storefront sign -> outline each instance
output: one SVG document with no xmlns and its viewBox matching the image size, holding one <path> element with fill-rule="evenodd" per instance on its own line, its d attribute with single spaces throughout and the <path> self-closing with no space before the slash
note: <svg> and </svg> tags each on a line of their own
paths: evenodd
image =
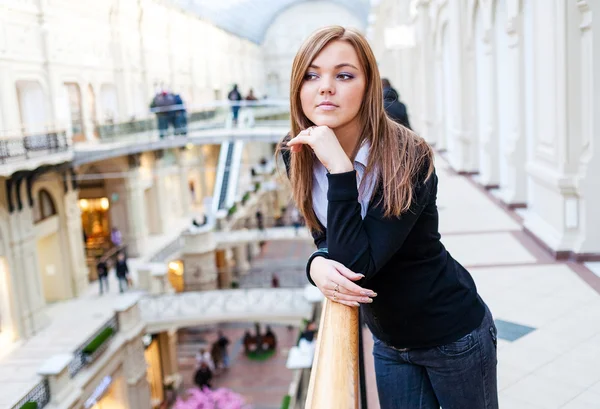
<svg viewBox="0 0 600 409">
<path fill-rule="evenodd" d="M 84 406 L 85 409 L 89 409 L 93 407 L 102 397 L 106 392 L 109 388 L 112 382 L 112 376 L 105 376 L 89 398 L 85 401 Z"/>
</svg>

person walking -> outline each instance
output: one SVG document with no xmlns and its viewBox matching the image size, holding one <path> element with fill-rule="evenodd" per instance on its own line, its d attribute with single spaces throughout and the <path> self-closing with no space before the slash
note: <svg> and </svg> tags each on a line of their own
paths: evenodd
<svg viewBox="0 0 600 409">
<path fill-rule="evenodd" d="M 237 126 L 239 113 L 240 109 L 240 101 L 242 100 L 242 96 L 238 89 L 237 84 L 234 84 L 232 89 L 228 95 L 228 100 L 232 102 L 231 111 L 232 109 L 233 126 Z"/>
<path fill-rule="evenodd" d="M 115 265 L 116 274 L 118 279 L 120 293 L 122 293 L 129 288 L 129 283 L 130 279 L 129 275 L 129 271 L 127 263 L 125 256 L 122 252 L 119 252 L 117 256 L 117 261 Z"/>
<path fill-rule="evenodd" d="M 390 119 L 404 126 L 409 129 L 411 129 L 407 111 L 406 105 L 400 101 L 399 93 L 392 87 L 390 81 L 384 77 L 381 81 L 382 82 L 384 103 L 384 108 Z"/>
<path fill-rule="evenodd" d="M 355 30 L 332 26 L 315 31 L 302 45 L 294 60 L 291 78 L 291 131 L 280 146 L 291 183 L 293 197 L 313 236 L 317 249 L 307 260 L 307 279 L 331 301 L 352 308 L 359 307 L 374 340 L 373 352 L 378 393 L 381 409 L 498 409 L 496 329 L 491 312 L 481 297 L 469 272 L 449 254 L 440 240 L 436 201 L 438 185 L 432 149 L 420 136 L 391 120 L 384 110 L 382 86 L 375 57 L 365 37 Z"/>
<path fill-rule="evenodd" d="M 222 331 L 218 331 L 218 338 L 217 343 L 220 349 L 221 353 L 222 360 L 223 366 L 224 369 L 228 368 L 230 364 L 230 359 L 228 351 L 228 345 L 230 344 L 230 340 L 224 335 Z"/>
<path fill-rule="evenodd" d="M 118 228 L 114 227 L 112 227 L 110 236 L 113 246 L 118 247 L 122 245 L 122 235 Z"/>
<path fill-rule="evenodd" d="M 103 255 L 99 255 L 97 259 L 96 269 L 99 283 L 99 295 L 103 295 L 104 291 L 109 292 L 108 277 L 108 266 L 106 260 L 103 259 Z"/>
</svg>

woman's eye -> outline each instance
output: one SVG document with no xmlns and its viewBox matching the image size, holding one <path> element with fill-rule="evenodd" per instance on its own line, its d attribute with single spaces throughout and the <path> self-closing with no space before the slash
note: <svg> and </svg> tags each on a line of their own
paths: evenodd
<svg viewBox="0 0 600 409">
<path fill-rule="evenodd" d="M 340 73 L 339 75 L 338 73 L 338 78 L 344 80 L 348 80 L 354 78 L 351 74 L 345 73 Z"/>
<path fill-rule="evenodd" d="M 306 80 L 312 80 L 318 77 L 317 76 L 317 75 L 313 73 L 307 73 L 304 78 Z"/>
</svg>

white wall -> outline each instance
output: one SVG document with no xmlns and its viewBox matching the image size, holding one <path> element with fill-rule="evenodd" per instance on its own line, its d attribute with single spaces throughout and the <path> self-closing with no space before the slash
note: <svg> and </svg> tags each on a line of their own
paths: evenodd
<svg viewBox="0 0 600 409">
<path fill-rule="evenodd" d="M 301 44 L 313 31 L 324 26 L 333 25 L 356 28 L 362 31 L 366 30 L 363 23 L 347 9 L 337 4 L 325 2 L 303 2 L 285 10 L 273 21 L 266 34 L 262 47 L 264 54 L 267 83 L 265 92 L 270 98 L 285 97 L 289 96 L 289 83 L 293 59 Z M 247 88 L 242 90 L 247 93 Z"/>
<path fill-rule="evenodd" d="M 600 82 L 596 80 L 600 63 L 600 22 L 592 17 L 600 12 L 600 3 L 596 1 L 542 0 L 467 0 L 463 2 L 448 0 L 412 2 L 405 0 L 382 0 L 376 10 L 377 22 L 371 28 L 373 38 L 380 39 L 388 26 L 401 23 L 411 25 L 419 35 L 411 52 L 396 53 L 376 46 L 381 67 L 406 66 L 435 68 L 401 72 L 399 82 L 417 84 L 419 103 L 412 105 L 412 114 L 417 117 L 418 131 L 438 148 L 447 149 L 446 156 L 456 171 L 478 174 L 475 179 L 510 207 L 526 207 L 523 226 L 557 256 L 585 258 L 600 253 L 600 185 L 597 176 L 600 166 L 600 152 L 596 149 L 600 139 L 600 122 L 599 118 Z M 433 84 L 433 92 L 429 96 L 427 84 Z"/>
<path fill-rule="evenodd" d="M 175 7 L 168 2 L 151 0 L 107 0 L 96 2 L 74 0 L 44 1 L 5 0 L 0 3 L 0 131 L 17 128 L 24 124 L 36 131 L 49 122 L 54 127 L 64 129 L 69 127 L 68 101 L 63 88 L 63 83 L 76 83 L 82 91 L 83 126 L 86 138 L 93 139 L 94 115 L 101 124 L 107 119 L 107 112 L 116 113 L 114 121 L 128 121 L 133 115 L 137 118 L 149 116 L 148 106 L 157 87 L 163 85 L 182 95 L 189 107 L 212 100 L 217 89 L 223 98 L 233 83 L 239 83 L 244 91 L 251 86 L 262 96 L 266 77 L 263 67 L 264 61 L 261 46 L 217 28 L 209 22 Z M 91 84 L 95 98 L 91 99 L 88 90 Z M 22 84 L 17 98 L 16 85 Z"/>
</svg>

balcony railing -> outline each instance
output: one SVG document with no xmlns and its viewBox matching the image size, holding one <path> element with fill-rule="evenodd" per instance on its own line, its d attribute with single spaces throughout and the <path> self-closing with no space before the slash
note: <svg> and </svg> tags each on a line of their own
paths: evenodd
<svg viewBox="0 0 600 409">
<path fill-rule="evenodd" d="M 49 403 L 50 399 L 50 389 L 48 380 L 46 378 L 40 382 L 24 397 L 17 403 L 13 405 L 11 409 L 27 409 L 31 408 L 42 409 Z"/>
<path fill-rule="evenodd" d="M 93 335 L 89 338 L 74 352 L 74 356 L 68 367 L 69 373 L 72 379 L 82 369 L 92 363 L 109 347 L 111 338 L 118 332 L 118 320 L 116 316 L 114 316 L 101 328 Z"/>
<path fill-rule="evenodd" d="M 359 314 L 358 309 L 345 306 L 325 299 L 322 310 L 316 348 L 306 400 L 305 409 L 356 409 L 360 407 L 359 381 L 360 377 L 359 364 Z"/>
<path fill-rule="evenodd" d="M 51 153 L 65 151 L 69 148 L 70 142 L 65 131 L 59 131 L 57 132 L 51 132 L 29 135 L 19 138 L 14 138 L 0 139 L 0 163 L 5 163 L 12 159 L 24 158 L 27 159 L 38 153 Z"/>
</svg>

